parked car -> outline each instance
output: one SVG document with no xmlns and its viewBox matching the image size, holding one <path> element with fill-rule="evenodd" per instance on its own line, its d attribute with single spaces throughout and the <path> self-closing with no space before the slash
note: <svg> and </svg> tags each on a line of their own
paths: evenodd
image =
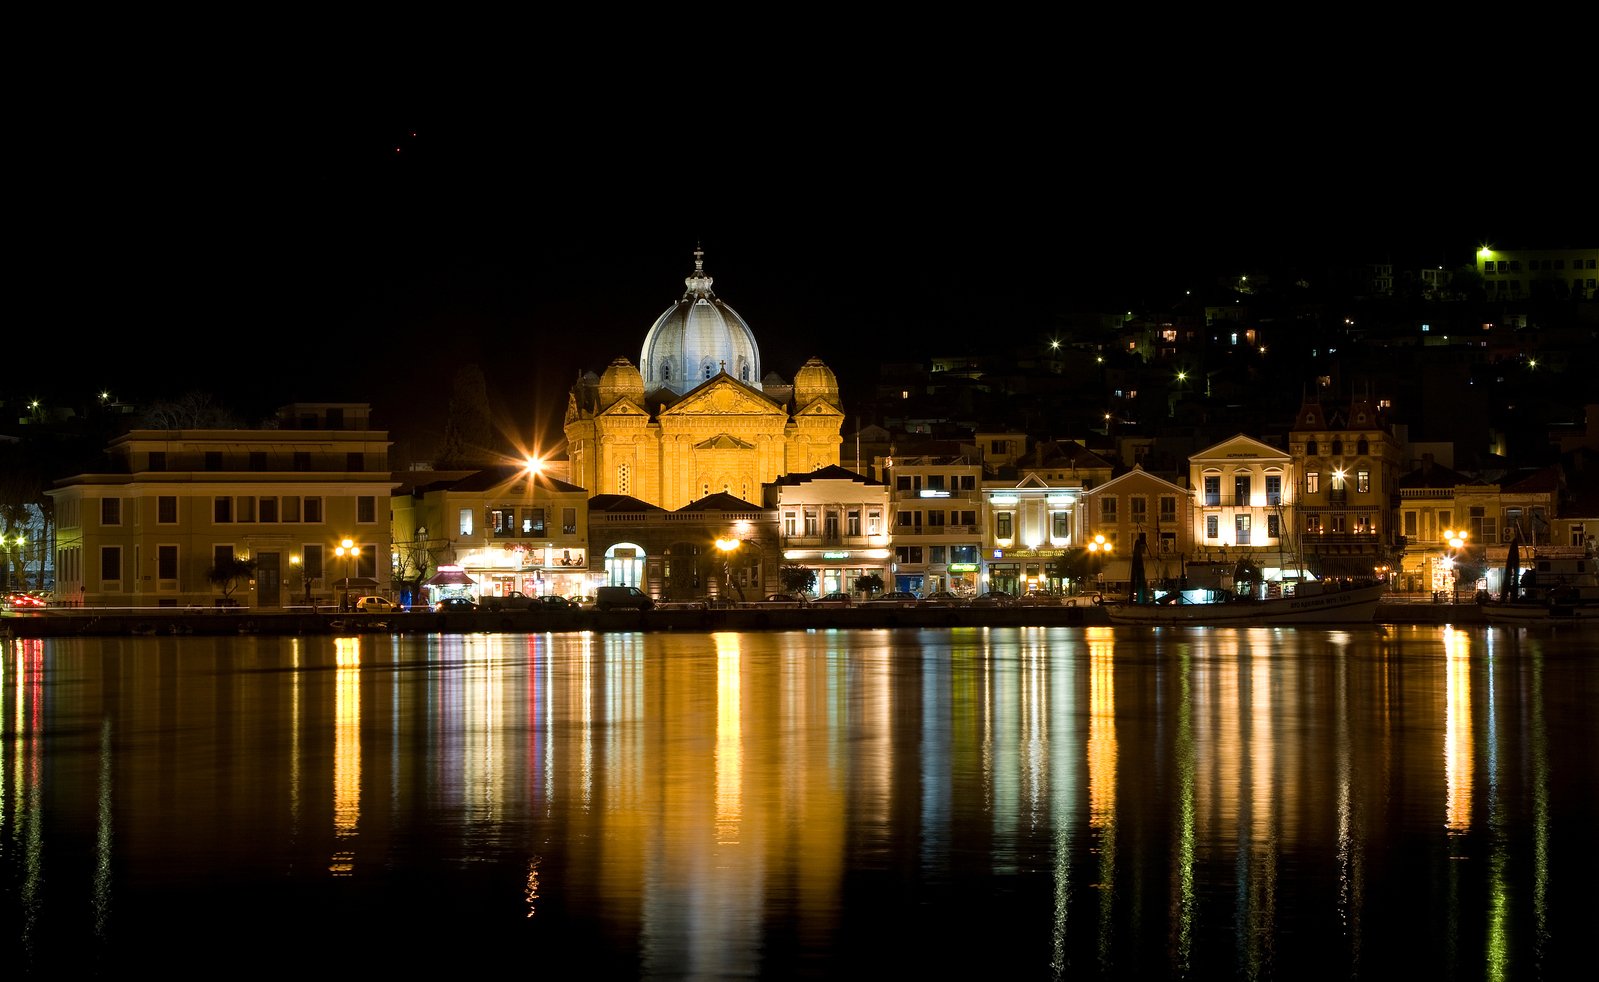
<svg viewBox="0 0 1599 982">
<path fill-rule="evenodd" d="M 1016 606 L 1018 602 L 1016 597 L 1008 593 L 1002 592 L 989 592 L 974 598 L 970 605 L 974 607 L 1011 607 Z"/>
<path fill-rule="evenodd" d="M 503 595 L 497 596 L 490 596 L 483 599 L 482 606 L 490 612 L 499 612 L 504 610 L 525 611 L 533 609 L 537 606 L 539 598 L 526 595 L 518 591 L 509 591 Z"/>
<path fill-rule="evenodd" d="M 623 586 L 604 586 L 598 588 L 595 599 L 595 605 L 598 611 L 606 611 L 618 609 L 634 609 L 648 611 L 654 607 L 654 600 L 637 587 Z"/>
<path fill-rule="evenodd" d="M 849 594 L 840 592 L 834 592 L 818 598 L 811 603 L 816 604 L 820 604 L 842 606 L 852 606 L 853 600 Z"/>
<path fill-rule="evenodd" d="M 1032 591 L 1019 598 L 1018 604 L 1029 606 L 1056 606 L 1061 605 L 1064 599 L 1062 595 L 1045 591 Z"/>
<path fill-rule="evenodd" d="M 357 599 L 354 606 L 355 611 L 372 612 L 393 612 L 399 609 L 398 605 L 386 597 L 378 596 L 362 596 Z"/>
<path fill-rule="evenodd" d="M 577 609 L 580 605 L 565 597 L 554 595 L 546 595 L 535 598 L 534 608 L 546 610 L 553 609 Z"/>
<path fill-rule="evenodd" d="M 807 598 L 801 595 L 788 593 L 773 593 L 765 596 L 763 603 L 795 607 L 805 606 L 810 602 Z"/>
<path fill-rule="evenodd" d="M 877 604 L 889 606 L 914 606 L 919 602 L 915 594 L 901 591 L 892 591 L 877 595 L 866 601 L 871 604 Z"/>
<path fill-rule="evenodd" d="M 586 609 L 591 609 L 594 605 L 594 597 L 585 595 L 573 595 L 567 597 L 568 602 L 574 606 Z"/>
<path fill-rule="evenodd" d="M 47 606 L 47 601 L 40 597 L 30 593 L 22 592 L 16 592 L 5 595 L 5 605 L 11 609 L 25 609 L 42 608 Z"/>
<path fill-rule="evenodd" d="M 937 591 L 929 594 L 920 601 L 923 606 L 966 606 L 969 599 L 947 591 Z"/>
<path fill-rule="evenodd" d="M 478 604 L 467 597 L 456 596 L 443 598 L 434 603 L 433 610 L 440 613 L 455 612 L 473 612 L 479 609 Z"/>
</svg>

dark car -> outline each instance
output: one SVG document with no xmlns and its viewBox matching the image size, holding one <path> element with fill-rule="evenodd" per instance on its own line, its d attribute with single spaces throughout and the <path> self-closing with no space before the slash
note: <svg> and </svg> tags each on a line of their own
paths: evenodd
<svg viewBox="0 0 1599 982">
<path fill-rule="evenodd" d="M 901 591 L 885 592 L 871 598 L 867 603 L 888 606 L 915 606 L 919 601 L 915 594 Z"/>
<path fill-rule="evenodd" d="M 818 598 L 811 603 L 815 604 L 843 606 L 847 607 L 853 605 L 853 600 L 849 594 L 840 592 L 834 592 Z"/>
<path fill-rule="evenodd" d="M 481 605 L 490 612 L 499 612 L 505 610 L 523 611 L 535 609 L 540 598 L 532 597 L 517 591 L 510 591 L 500 596 L 485 597 Z"/>
<path fill-rule="evenodd" d="M 580 605 L 565 597 L 554 595 L 544 595 L 536 598 L 535 609 L 577 609 Z"/>
<path fill-rule="evenodd" d="M 968 599 L 959 595 L 946 591 L 938 591 L 929 594 L 920 601 L 923 606 L 964 606 L 968 603 Z"/>
<path fill-rule="evenodd" d="M 433 610 L 440 613 L 453 612 L 476 612 L 479 608 L 478 604 L 466 597 L 447 597 L 434 602 Z"/>
<path fill-rule="evenodd" d="M 1016 597 L 1010 594 L 1002 592 L 991 592 L 980 595 L 971 601 L 971 606 L 978 607 L 1012 607 L 1018 604 Z"/>
<path fill-rule="evenodd" d="M 769 605 L 778 605 L 792 607 L 804 606 L 809 603 L 808 599 L 798 594 L 782 593 L 773 593 L 765 596 L 763 603 Z"/>
</svg>

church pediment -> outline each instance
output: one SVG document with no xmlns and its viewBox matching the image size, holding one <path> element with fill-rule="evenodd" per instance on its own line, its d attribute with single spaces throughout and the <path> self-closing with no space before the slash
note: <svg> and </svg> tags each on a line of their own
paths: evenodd
<svg viewBox="0 0 1599 982">
<path fill-rule="evenodd" d="M 681 416 L 721 415 L 761 416 L 787 418 L 785 410 L 764 396 L 726 376 L 718 376 L 684 396 L 681 400 L 661 412 L 661 418 Z"/>
<path fill-rule="evenodd" d="M 694 445 L 695 450 L 747 450 L 754 449 L 754 444 L 740 440 L 728 434 L 722 433 Z"/>
<path fill-rule="evenodd" d="M 598 417 L 647 417 L 649 413 L 625 398 L 617 401 L 597 414 Z"/>
<path fill-rule="evenodd" d="M 828 417 L 840 417 L 844 414 L 839 408 L 822 399 L 818 399 L 795 413 L 795 418 L 823 416 Z"/>
</svg>

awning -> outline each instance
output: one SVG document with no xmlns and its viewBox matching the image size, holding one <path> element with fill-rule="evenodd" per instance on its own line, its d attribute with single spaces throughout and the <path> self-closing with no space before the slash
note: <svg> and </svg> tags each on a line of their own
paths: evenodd
<svg viewBox="0 0 1599 982">
<path fill-rule="evenodd" d="M 425 581 L 424 586 L 471 586 L 476 582 L 466 573 L 458 569 L 451 569 L 440 571 Z"/>
</svg>

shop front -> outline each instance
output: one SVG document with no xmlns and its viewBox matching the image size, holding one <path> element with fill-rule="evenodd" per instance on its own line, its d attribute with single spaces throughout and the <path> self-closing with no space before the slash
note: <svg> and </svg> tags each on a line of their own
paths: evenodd
<svg viewBox="0 0 1599 982">
<path fill-rule="evenodd" d="M 830 550 L 804 549 L 786 549 L 783 554 L 783 564 L 805 567 L 816 574 L 815 595 L 820 597 L 836 593 L 855 594 L 860 592 L 855 583 L 863 576 L 876 575 L 886 584 L 893 582 L 888 571 L 889 550 L 882 548 L 861 548 Z"/>
<path fill-rule="evenodd" d="M 586 549 L 532 546 L 521 544 L 495 545 L 469 551 L 458 564 L 473 580 L 479 601 L 516 592 L 529 596 L 569 596 L 590 593 Z"/>
</svg>

